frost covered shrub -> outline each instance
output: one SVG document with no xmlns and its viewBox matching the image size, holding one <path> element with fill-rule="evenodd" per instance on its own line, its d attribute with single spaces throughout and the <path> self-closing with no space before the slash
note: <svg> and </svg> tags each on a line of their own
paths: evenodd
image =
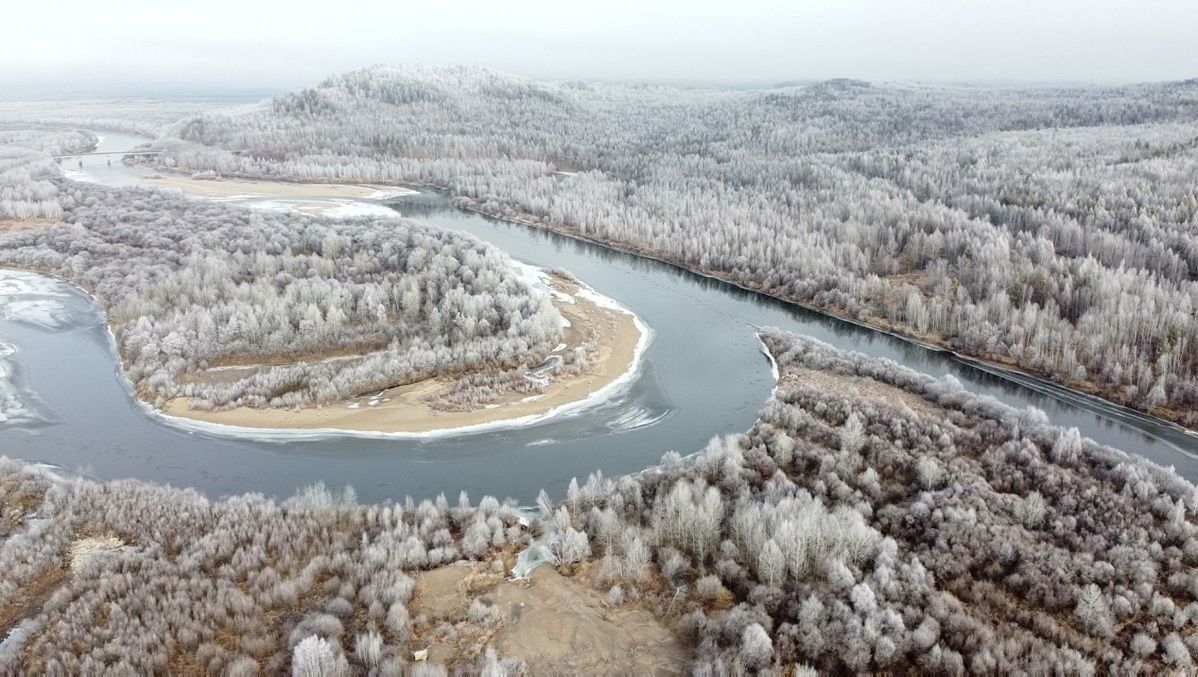
<svg viewBox="0 0 1198 677">
<path fill-rule="evenodd" d="M 292 677 L 347 677 L 350 673 L 350 668 L 347 660 L 324 639 L 314 636 L 309 636 L 297 644 L 293 653 L 292 662 Z"/>
<path fill-rule="evenodd" d="M 96 144 L 97 138 L 91 133 L 73 130 L 36 130 L 0 130 L 0 219 L 60 219 L 63 214 L 57 182 L 60 173 L 54 163 L 46 156 L 88 150 Z"/>
</svg>

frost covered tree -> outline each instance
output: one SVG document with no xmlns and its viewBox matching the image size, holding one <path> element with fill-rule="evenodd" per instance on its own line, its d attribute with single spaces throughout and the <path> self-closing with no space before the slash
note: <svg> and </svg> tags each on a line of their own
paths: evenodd
<svg viewBox="0 0 1198 677">
<path fill-rule="evenodd" d="M 310 636 L 297 643 L 293 653 L 291 674 L 295 677 L 347 677 L 350 673 L 350 667 L 347 660 L 323 638 L 315 636 Z"/>
</svg>

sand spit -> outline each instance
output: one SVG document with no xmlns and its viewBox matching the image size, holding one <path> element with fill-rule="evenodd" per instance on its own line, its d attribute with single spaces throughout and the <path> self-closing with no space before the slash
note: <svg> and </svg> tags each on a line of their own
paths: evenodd
<svg viewBox="0 0 1198 677">
<path fill-rule="evenodd" d="M 406 188 L 390 186 L 322 183 L 309 183 L 231 179 L 210 180 L 170 174 L 147 174 L 140 177 L 147 185 L 178 189 L 189 195 L 212 198 L 248 198 L 252 197 L 277 198 L 347 198 L 381 200 L 417 192 Z"/>
</svg>

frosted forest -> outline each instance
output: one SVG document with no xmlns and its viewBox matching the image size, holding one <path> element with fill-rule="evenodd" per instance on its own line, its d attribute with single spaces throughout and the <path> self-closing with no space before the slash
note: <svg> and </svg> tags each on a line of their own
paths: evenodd
<svg viewBox="0 0 1198 677">
<path fill-rule="evenodd" d="M 459 619 L 435 619 L 408 611 L 418 573 L 465 558 L 499 568 L 505 555 L 528 544 L 533 528 L 554 530 L 554 562 L 598 588 L 610 610 L 643 605 L 676 627 L 693 651 L 693 671 L 702 674 L 788 674 L 794 671 L 1071 674 L 1187 672 L 1193 670 L 1198 622 L 1198 489 L 1173 472 L 1047 424 L 1039 412 L 1014 409 L 895 364 L 850 354 L 799 336 L 767 330 L 762 339 L 780 365 L 779 387 L 749 431 L 720 438 L 685 458 L 673 452 L 639 475 L 572 482 L 560 503 L 542 495 L 535 527 L 508 503 L 467 497 L 357 506 L 353 493 L 313 486 L 280 503 L 255 494 L 211 500 L 193 491 L 130 482 L 58 481 L 31 466 L 5 461 L 0 466 L 0 569 L 0 624 L 17 623 L 0 653 L 0 667 L 55 673 L 198 671 L 241 675 L 293 670 L 297 674 L 517 674 L 527 669 L 516 656 L 498 656 L 486 647 L 506 621 L 481 600 Z M 473 657 L 450 667 L 411 659 L 435 635 Z"/>
<path fill-rule="evenodd" d="M 1198 81 L 1115 87 L 989 88 L 878 84 L 843 79 L 766 91 L 538 82 L 475 68 L 378 67 L 331 77 L 321 85 L 230 112 L 206 112 L 176 124 L 157 143 L 167 167 L 237 176 L 426 183 L 446 187 L 470 207 L 616 245 L 714 274 L 749 287 L 1028 371 L 1194 426 L 1198 397 L 1198 174 L 1195 157 Z"/>
<path fill-rule="evenodd" d="M 173 397 L 188 397 L 198 407 L 285 407 L 324 403 L 435 375 L 539 362 L 560 337 L 560 317 L 545 295 L 520 280 L 503 253 L 472 238 L 402 221 L 364 219 L 339 221 L 205 204 L 161 190 L 108 188 L 43 180 L 39 182 L 54 199 L 42 211 L 61 214 L 62 224 L 13 235 L 0 248 L 0 264 L 60 275 L 94 294 L 105 308 L 128 376 L 142 396 L 158 405 Z M 228 365 L 264 365 L 241 378 L 217 381 L 187 380 L 194 371 Z M 328 359 L 330 355 L 361 357 L 347 363 Z"/>
<path fill-rule="evenodd" d="M 373 66 L 257 103 L 145 102 L 0 103 L 0 266 L 59 277 L 86 291 L 101 310 L 133 395 L 154 408 L 181 397 L 198 409 L 310 409 L 434 377 L 454 382 L 434 408 L 469 409 L 493 392 L 536 393 L 525 374 L 561 346 L 569 326 L 545 289 L 531 285 L 509 255 L 473 236 L 405 218 L 343 218 L 255 209 L 151 187 L 90 184 L 52 157 L 93 149 L 102 130 L 148 135 L 159 156 L 116 160 L 180 177 L 436 187 L 462 208 L 640 255 L 1104 398 L 1196 429 L 1198 412 L 1198 81 L 1102 87 L 960 87 L 831 80 L 807 86 L 742 89 L 536 81 L 473 67 Z M 1018 409 L 934 375 L 775 328 L 744 327 L 758 338 L 777 381 L 749 429 L 727 430 L 702 448 L 677 448 L 635 474 L 589 473 L 542 491 L 534 506 L 446 487 L 437 494 L 360 503 L 352 487 L 302 486 L 290 498 L 253 492 L 224 496 L 140 480 L 69 477 L 0 447 L 0 673 L 89 674 L 498 675 L 572 671 L 501 648 L 520 619 L 509 600 L 547 583 L 526 570 L 535 557 L 592 617 L 614 624 L 631 617 L 665 634 L 681 657 L 669 669 L 702 675 L 858 673 L 1188 674 L 1198 669 L 1198 487 L 1170 467 L 1100 443 L 1030 407 Z M 434 582 L 457 571 L 461 606 L 439 608 Z"/>
</svg>

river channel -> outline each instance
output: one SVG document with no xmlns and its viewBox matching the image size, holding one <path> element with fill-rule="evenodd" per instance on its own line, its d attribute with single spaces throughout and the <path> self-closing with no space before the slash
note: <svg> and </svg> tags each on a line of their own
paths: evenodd
<svg viewBox="0 0 1198 677">
<path fill-rule="evenodd" d="M 67 284 L 41 277 L 10 307 L 51 309 L 0 318 L 0 341 L 17 349 L 7 358 L 19 389 L 35 404 L 42 421 L 0 424 L 0 454 L 48 464 L 101 479 L 132 477 L 196 489 L 213 496 L 254 491 L 281 497 L 318 480 L 332 487 L 352 485 L 362 500 L 421 498 L 467 490 L 476 499 L 486 494 L 530 502 L 541 488 L 560 496 L 571 478 L 599 470 L 610 476 L 639 471 L 672 450 L 685 454 L 701 449 L 712 436 L 747 430 L 774 383 L 753 328 L 770 325 L 809 335 L 838 347 L 888 359 L 937 377 L 952 375 L 971 391 L 992 396 L 1015 407 L 1038 407 L 1057 425 L 1078 427 L 1084 435 L 1175 468 L 1191 480 L 1198 478 L 1198 438 L 1175 425 L 1033 379 L 1007 374 L 874 330 L 803 309 L 660 263 L 522 225 L 496 220 L 458 209 L 441 193 L 425 191 L 386 203 L 405 217 L 472 234 L 535 266 L 564 268 L 637 314 L 654 333 L 636 376 L 623 391 L 595 406 L 534 425 L 420 439 L 368 438 L 348 435 L 248 436 L 182 429 L 148 412 L 132 395 L 118 370 L 101 314 L 86 295 Z M 111 185 L 137 183 L 139 169 L 122 166 L 117 159 L 98 156 L 64 163 L 75 177 Z M 104 132 L 100 150 L 125 150 L 145 140 Z"/>
</svg>

